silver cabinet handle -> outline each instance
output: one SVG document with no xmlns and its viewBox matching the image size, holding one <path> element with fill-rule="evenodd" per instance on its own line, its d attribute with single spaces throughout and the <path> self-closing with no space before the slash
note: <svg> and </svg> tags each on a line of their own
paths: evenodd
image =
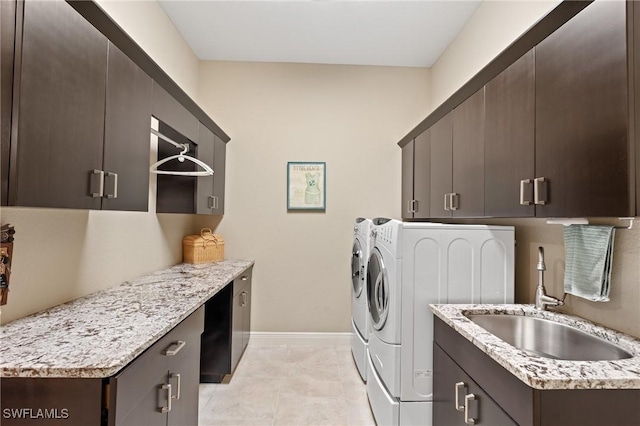
<svg viewBox="0 0 640 426">
<path fill-rule="evenodd" d="M 475 395 L 473 394 L 466 394 L 465 397 L 464 413 L 465 419 L 465 423 L 471 425 L 475 424 L 477 419 L 470 418 L 469 415 L 469 409 L 470 401 L 472 401 L 476 399 Z"/>
<path fill-rule="evenodd" d="M 539 205 L 543 205 L 547 204 L 548 200 L 547 193 L 547 182 L 549 181 L 542 177 L 534 179 L 534 204 Z"/>
<path fill-rule="evenodd" d="M 210 209 L 214 209 L 215 207 L 215 201 L 213 196 L 208 196 L 208 208 Z"/>
<path fill-rule="evenodd" d="M 165 355 L 168 356 L 174 356 L 186 345 L 186 341 L 178 341 L 173 343 L 172 343 L 170 347 L 165 350 Z"/>
<path fill-rule="evenodd" d="M 520 181 L 520 205 L 531 205 L 531 201 L 527 199 L 525 199 L 525 187 L 530 184 L 531 184 L 531 179 L 525 179 Z"/>
<path fill-rule="evenodd" d="M 456 410 L 459 411 L 464 411 L 464 405 L 460 405 L 459 402 L 459 390 L 462 389 L 466 388 L 466 384 L 463 382 L 459 382 L 455 384 L 455 402 L 454 400 Z"/>
<path fill-rule="evenodd" d="M 217 209 L 219 208 L 219 198 L 218 196 L 214 196 L 215 206 L 214 208 Z"/>
<path fill-rule="evenodd" d="M 158 410 L 162 413 L 167 413 L 171 411 L 171 401 L 172 397 L 171 392 L 172 394 L 171 388 L 172 388 L 171 384 L 164 384 L 159 387 L 158 392 Z M 166 407 L 164 404 L 165 399 L 162 397 L 164 393 L 166 396 Z"/>
<path fill-rule="evenodd" d="M 107 193 L 105 198 L 113 199 L 117 198 L 118 184 L 118 175 L 117 173 L 107 172 L 106 175 L 108 177 L 113 177 L 113 191 L 111 194 Z"/>
<path fill-rule="evenodd" d="M 459 209 L 459 202 L 458 204 L 459 198 L 459 194 L 457 193 L 451 193 L 450 196 L 450 209 L 454 211 Z"/>
<path fill-rule="evenodd" d="M 418 200 L 410 200 L 408 203 L 408 213 L 416 213 L 418 210 Z"/>
<path fill-rule="evenodd" d="M 448 202 L 449 196 L 452 194 L 446 193 L 444 195 L 444 210 L 446 211 L 450 211 L 449 205 Z"/>
<path fill-rule="evenodd" d="M 243 291 L 241 294 L 241 305 L 239 306 L 243 307 L 246 306 L 247 302 L 247 298 L 248 294 L 246 291 Z"/>
<path fill-rule="evenodd" d="M 178 373 L 174 373 L 170 374 L 170 379 L 176 379 L 176 393 L 171 395 L 171 399 L 175 399 L 178 400 L 180 399 L 181 387 L 181 375 Z"/>
<path fill-rule="evenodd" d="M 95 198 L 99 198 L 103 197 L 104 193 L 104 171 L 95 169 L 91 172 L 92 182 L 92 186 L 93 188 L 94 177 L 97 176 L 98 178 L 98 182 L 99 188 L 97 192 L 92 192 L 90 193 L 91 197 Z"/>
</svg>

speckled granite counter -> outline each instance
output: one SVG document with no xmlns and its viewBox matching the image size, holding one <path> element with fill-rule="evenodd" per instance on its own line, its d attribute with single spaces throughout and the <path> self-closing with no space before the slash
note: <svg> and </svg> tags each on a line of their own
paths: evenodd
<svg viewBox="0 0 640 426">
<path fill-rule="evenodd" d="M 578 317 L 546 311 L 538 311 L 531 305 L 446 305 L 430 305 L 430 310 L 437 316 L 523 382 L 535 389 L 640 389 L 640 341 L 622 333 L 602 327 Z M 575 361 L 551 359 L 529 354 L 514 347 L 484 329 L 467 318 L 464 314 L 506 314 L 530 316 L 549 319 L 561 323 L 569 325 L 619 345 L 634 355 L 632 358 L 612 361 Z"/>
<path fill-rule="evenodd" d="M 198 308 L 227 284 L 236 278 L 247 268 L 253 265 L 253 261 L 228 260 L 221 262 L 200 265 L 181 264 L 129 281 L 109 289 L 98 292 L 6 324 L 0 327 L 1 348 L 0 353 L 0 375 L 4 377 L 109 377 L 121 369 Z"/>
</svg>

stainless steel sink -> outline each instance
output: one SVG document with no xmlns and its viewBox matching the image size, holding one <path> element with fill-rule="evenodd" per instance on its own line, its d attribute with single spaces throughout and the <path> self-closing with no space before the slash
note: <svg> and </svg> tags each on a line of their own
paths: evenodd
<svg viewBox="0 0 640 426">
<path fill-rule="evenodd" d="M 467 315 L 470 320 L 515 347 L 528 353 L 543 357 L 564 360 L 586 360 L 593 361 L 616 360 L 630 358 L 634 355 L 614 344 L 567 325 L 541 318 L 518 315 L 480 314 L 478 315 Z"/>
</svg>

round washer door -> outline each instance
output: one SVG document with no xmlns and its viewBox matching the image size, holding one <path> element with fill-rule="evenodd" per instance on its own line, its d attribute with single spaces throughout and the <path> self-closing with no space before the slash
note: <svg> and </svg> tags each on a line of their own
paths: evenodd
<svg viewBox="0 0 640 426">
<path fill-rule="evenodd" d="M 351 269 L 352 275 L 352 284 L 354 297 L 357 298 L 361 295 L 365 278 L 364 263 L 363 255 L 360 244 L 358 240 L 354 240 L 352 251 Z"/>
<path fill-rule="evenodd" d="M 389 286 L 387 273 L 382 256 L 378 249 L 374 248 L 369 259 L 367 274 L 367 301 L 373 325 L 376 330 L 381 330 L 384 326 L 388 315 L 389 305 Z"/>
</svg>

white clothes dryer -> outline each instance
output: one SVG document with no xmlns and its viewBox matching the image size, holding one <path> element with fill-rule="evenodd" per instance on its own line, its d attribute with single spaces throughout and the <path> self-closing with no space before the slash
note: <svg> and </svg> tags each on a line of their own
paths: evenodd
<svg viewBox="0 0 640 426">
<path fill-rule="evenodd" d="M 432 303 L 512 303 L 514 296 L 514 227 L 404 222 L 386 219 L 374 219 L 372 249 L 367 278 L 373 283 L 370 291 L 369 304 L 373 326 L 377 317 L 384 318 L 387 310 L 385 326 L 380 329 L 374 326 L 369 341 L 370 367 L 367 391 L 372 410 L 378 424 L 410 426 L 415 425 L 426 426 L 431 424 L 433 373 L 432 365 L 433 317 L 427 306 Z M 378 271 L 374 257 L 379 252 L 383 261 L 382 274 Z M 385 330 L 394 307 L 396 315 L 392 317 L 393 328 Z M 393 275 L 389 275 L 388 263 L 393 263 L 397 269 Z M 385 279 L 385 267 L 388 290 L 381 284 Z M 386 252 L 384 247 L 393 247 L 392 251 Z M 394 306 L 385 307 L 385 303 Z"/>
<path fill-rule="evenodd" d="M 370 232 L 372 220 L 363 218 L 357 218 L 354 225 L 354 237 L 353 241 L 351 265 L 352 283 L 352 326 L 351 349 L 354 360 L 361 377 L 366 383 L 367 377 L 367 353 L 369 334 L 369 317 L 366 298 L 367 293 L 366 288 L 366 274 L 368 261 L 370 253 Z"/>
</svg>

